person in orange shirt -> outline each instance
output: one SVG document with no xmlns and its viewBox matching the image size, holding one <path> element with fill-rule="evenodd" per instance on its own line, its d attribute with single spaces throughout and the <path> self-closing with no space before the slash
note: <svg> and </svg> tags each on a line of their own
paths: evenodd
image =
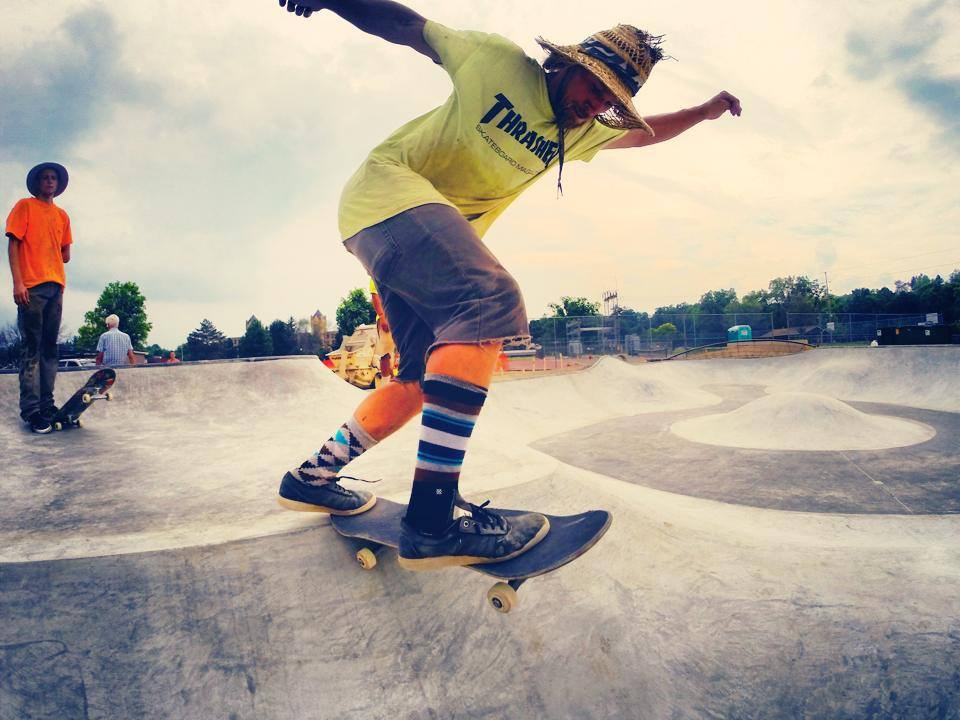
<svg viewBox="0 0 960 720">
<path fill-rule="evenodd" d="M 18 200 L 7 218 L 8 257 L 13 281 L 13 297 L 18 309 L 18 327 L 24 343 L 20 366 L 20 415 L 35 433 L 51 432 L 51 420 L 56 412 L 53 395 L 58 363 L 58 344 L 65 284 L 65 263 L 69 262 L 72 239 L 69 216 L 52 201 L 65 190 L 69 179 L 66 169 L 60 164 L 49 162 L 32 167 L 27 176 L 26 186 L 33 197 Z"/>
</svg>

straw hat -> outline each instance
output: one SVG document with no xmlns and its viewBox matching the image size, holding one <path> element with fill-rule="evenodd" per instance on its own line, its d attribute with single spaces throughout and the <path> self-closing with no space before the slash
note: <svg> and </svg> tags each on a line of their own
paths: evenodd
<svg viewBox="0 0 960 720">
<path fill-rule="evenodd" d="M 663 56 L 659 43 L 663 36 L 653 36 L 631 25 L 621 24 L 612 29 L 595 33 L 578 45 L 560 46 L 539 37 L 536 41 L 552 55 L 544 65 L 548 68 L 558 60 L 580 65 L 597 77 L 619 101 L 606 112 L 596 118 L 602 124 L 618 129 L 641 129 L 652 136 L 654 132 L 634 107 L 632 98 L 648 78 L 653 67 Z"/>
</svg>

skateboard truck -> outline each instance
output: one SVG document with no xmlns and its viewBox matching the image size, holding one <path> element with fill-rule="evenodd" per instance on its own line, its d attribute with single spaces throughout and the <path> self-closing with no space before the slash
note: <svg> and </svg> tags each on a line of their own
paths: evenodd
<svg viewBox="0 0 960 720">
<path fill-rule="evenodd" d="M 513 579 L 504 582 L 498 582 L 491 586 L 486 595 L 487 601 L 494 610 L 503 613 L 507 613 L 519 604 L 517 592 L 527 578 Z M 378 556 L 388 547 L 384 545 L 366 546 L 366 545 L 356 550 L 355 557 L 361 567 L 365 570 L 372 570 L 378 565 Z"/>
</svg>

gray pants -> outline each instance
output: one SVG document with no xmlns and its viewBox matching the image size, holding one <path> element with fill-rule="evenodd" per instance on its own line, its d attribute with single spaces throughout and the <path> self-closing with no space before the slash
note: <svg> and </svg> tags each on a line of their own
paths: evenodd
<svg viewBox="0 0 960 720">
<path fill-rule="evenodd" d="M 503 267 L 457 210 L 443 204 L 427 204 L 402 212 L 345 240 L 345 248 L 358 258 L 375 282 L 400 356 L 399 381 L 420 381 L 424 375 L 427 356 L 434 347 L 444 344 L 472 344 L 530 336 L 523 299 L 516 281 Z"/>
<path fill-rule="evenodd" d="M 29 288 L 29 303 L 26 307 L 18 305 L 18 327 L 22 338 L 23 346 L 19 375 L 20 385 L 20 415 L 25 419 L 35 412 L 46 410 L 54 406 L 53 394 L 58 365 L 58 339 L 62 315 L 63 287 L 57 283 L 49 282 Z"/>
</svg>

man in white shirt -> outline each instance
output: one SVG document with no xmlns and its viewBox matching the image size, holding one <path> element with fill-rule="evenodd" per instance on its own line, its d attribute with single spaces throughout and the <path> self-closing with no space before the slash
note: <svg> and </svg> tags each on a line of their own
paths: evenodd
<svg viewBox="0 0 960 720">
<path fill-rule="evenodd" d="M 108 330 L 101 335 L 98 341 L 97 350 L 96 365 L 102 365 L 113 366 L 125 364 L 135 364 L 136 360 L 129 335 L 118 329 L 119 319 L 118 315 L 112 314 L 105 319 Z"/>
</svg>

